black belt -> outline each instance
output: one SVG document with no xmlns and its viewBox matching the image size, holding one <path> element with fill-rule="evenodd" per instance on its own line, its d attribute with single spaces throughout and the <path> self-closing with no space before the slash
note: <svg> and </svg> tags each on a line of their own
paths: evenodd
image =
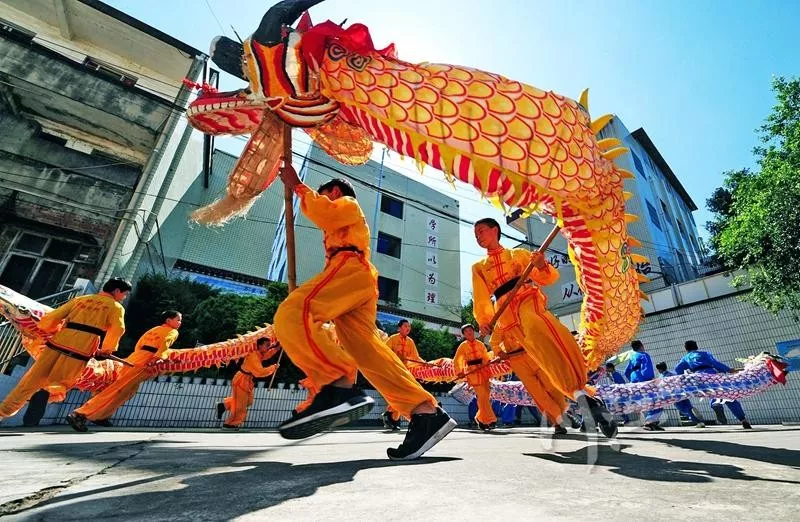
<svg viewBox="0 0 800 522">
<path fill-rule="evenodd" d="M 328 258 L 332 258 L 339 253 L 344 252 L 353 252 L 363 256 L 363 251 L 354 246 L 343 246 L 339 247 L 333 248 L 327 251 Z"/>
<path fill-rule="evenodd" d="M 100 328 L 80 323 L 72 322 L 67 322 L 64 329 L 70 329 L 80 331 L 91 334 L 96 335 L 100 338 L 100 347 L 103 344 L 106 333 L 106 331 Z"/>
<path fill-rule="evenodd" d="M 503 297 L 505 295 L 509 293 L 516 285 L 519 280 L 519 277 L 515 277 L 503 284 L 495 290 L 493 294 L 496 301 Z"/>
<path fill-rule="evenodd" d="M 158 352 L 158 348 L 151 346 L 150 346 L 144 345 L 146 346 L 141 346 L 140 349 L 147 352 L 154 353 L 154 354 Z"/>
<path fill-rule="evenodd" d="M 469 360 L 465 363 L 468 365 L 478 365 L 482 364 L 483 360 L 481 359 L 471 359 L 473 360 Z"/>
<path fill-rule="evenodd" d="M 46 346 L 51 349 L 71 358 L 83 361 L 84 362 L 88 362 L 92 357 L 80 354 L 79 354 L 60 347 L 48 341 L 47 340 Z"/>
<path fill-rule="evenodd" d="M 254 378 L 255 376 L 251 373 L 245 370 L 241 369 L 239 371 L 244 374 L 246 375 Z"/>
</svg>

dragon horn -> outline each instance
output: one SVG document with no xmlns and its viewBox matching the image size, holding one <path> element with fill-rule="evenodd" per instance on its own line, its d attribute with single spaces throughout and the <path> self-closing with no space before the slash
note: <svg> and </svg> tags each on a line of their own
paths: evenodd
<svg viewBox="0 0 800 522">
<path fill-rule="evenodd" d="M 263 17 L 259 26 L 255 31 L 252 36 L 254 40 L 263 45 L 268 46 L 274 45 L 280 42 L 282 38 L 282 27 L 285 25 L 289 26 L 295 22 L 301 15 L 305 11 L 324 0 L 283 0 L 270 8 Z"/>
</svg>

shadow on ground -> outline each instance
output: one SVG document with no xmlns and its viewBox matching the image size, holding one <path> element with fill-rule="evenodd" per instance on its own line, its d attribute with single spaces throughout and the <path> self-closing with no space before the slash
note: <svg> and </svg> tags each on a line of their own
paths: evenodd
<svg viewBox="0 0 800 522">
<path fill-rule="evenodd" d="M 747 481 L 761 481 L 800 485 L 800 481 L 774 479 L 750 475 L 742 468 L 734 465 L 689 461 L 679 461 L 644 455 L 634 454 L 625 452 L 631 445 L 620 445 L 618 451 L 608 446 L 584 447 L 574 451 L 560 452 L 524 453 L 524 455 L 561 464 L 584 466 L 602 466 L 612 473 L 639 480 L 664 482 L 706 483 L 718 479 L 727 479 Z M 744 446 L 738 444 L 721 442 L 707 441 L 708 451 L 726 456 L 724 446 L 728 445 L 728 451 L 746 452 L 757 447 L 745 446 L 734 450 L 729 446 Z M 696 443 L 701 441 L 672 440 L 668 443 L 677 442 L 676 446 L 683 447 L 682 443 Z M 717 444 L 721 444 L 720 451 L 710 448 Z M 795 453 L 790 450 L 771 450 Z M 770 448 L 758 448 L 765 451 Z"/>
<path fill-rule="evenodd" d="M 372 459 L 295 465 L 290 463 L 262 461 L 263 457 L 272 449 L 285 446 L 224 450 L 179 446 L 180 442 L 152 441 L 138 441 L 111 448 L 106 444 L 95 443 L 46 445 L 29 448 L 29 452 L 64 458 L 87 458 L 109 463 L 109 468 L 101 472 L 107 474 L 110 467 L 156 473 L 153 477 L 57 496 L 31 506 L 5 514 L 29 515 L 38 520 L 73 520 L 123 518 L 127 519 L 166 520 L 185 519 L 228 520 L 294 499 L 311 496 L 321 487 L 352 481 L 359 471 L 384 467 L 424 465 L 459 460 L 451 457 L 423 458 L 409 462 L 393 462 L 386 459 Z M 118 450 L 123 447 L 130 451 L 138 446 L 143 449 L 120 463 Z M 99 502 L 95 494 L 117 491 L 118 495 L 105 497 Z M 137 486 L 139 491 L 122 491 Z M 178 482 L 173 479 L 177 476 L 184 476 Z M 150 489 L 143 492 L 141 486 L 146 486 Z"/>
</svg>

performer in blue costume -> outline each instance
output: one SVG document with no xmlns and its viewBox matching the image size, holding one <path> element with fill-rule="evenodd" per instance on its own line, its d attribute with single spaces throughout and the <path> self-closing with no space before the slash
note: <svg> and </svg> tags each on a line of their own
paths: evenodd
<svg viewBox="0 0 800 522">
<path fill-rule="evenodd" d="M 646 382 L 654 379 L 655 375 L 654 368 L 650 355 L 645 352 L 643 344 L 640 340 L 635 340 L 631 343 L 631 347 L 634 352 L 630 358 L 624 373 L 626 378 L 632 383 Z M 659 419 L 663 409 L 659 408 L 646 412 L 645 423 L 643 428 L 648 431 L 665 431 L 659 424 Z"/>
<path fill-rule="evenodd" d="M 708 352 L 699 350 L 697 344 L 694 340 L 687 340 L 684 346 L 687 353 L 675 367 L 675 374 L 682 374 L 687 372 L 716 374 L 717 373 L 735 373 L 736 371 L 716 359 Z M 746 419 L 744 411 L 738 400 L 730 400 L 714 399 L 711 404 L 713 409 L 713 407 L 722 403 L 726 404 L 731 413 L 740 421 L 744 429 L 752 429 L 751 425 Z"/>
</svg>

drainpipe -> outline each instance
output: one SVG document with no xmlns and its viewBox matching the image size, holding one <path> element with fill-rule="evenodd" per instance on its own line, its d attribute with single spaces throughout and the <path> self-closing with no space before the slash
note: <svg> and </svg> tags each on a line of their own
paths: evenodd
<svg viewBox="0 0 800 522">
<path fill-rule="evenodd" d="M 384 161 L 387 148 L 384 148 L 382 152 L 381 163 L 379 171 L 377 177 L 377 185 L 378 189 L 376 193 L 376 206 L 374 214 L 374 221 L 373 219 L 374 227 L 375 241 L 372 250 L 373 253 L 377 252 L 378 240 L 378 218 L 380 207 L 382 179 L 382 174 L 384 165 Z"/>
<path fill-rule="evenodd" d="M 135 214 L 141 206 L 144 199 L 162 159 L 169 140 L 184 113 L 173 108 L 164 129 L 159 136 L 155 144 L 154 149 L 145 166 L 124 214 L 128 215 Z M 101 287 L 116 269 L 116 265 L 122 254 L 121 250 L 126 242 L 131 232 L 131 226 L 121 222 L 112 240 L 106 257 L 101 266 L 95 279 L 95 286 Z M 197 79 L 201 73 L 208 57 L 202 54 L 194 58 L 193 62 L 186 76 L 193 80 Z M 173 105 L 185 106 L 191 94 L 191 88 L 182 85 Z M 162 184 L 162 189 L 166 184 Z"/>
</svg>

